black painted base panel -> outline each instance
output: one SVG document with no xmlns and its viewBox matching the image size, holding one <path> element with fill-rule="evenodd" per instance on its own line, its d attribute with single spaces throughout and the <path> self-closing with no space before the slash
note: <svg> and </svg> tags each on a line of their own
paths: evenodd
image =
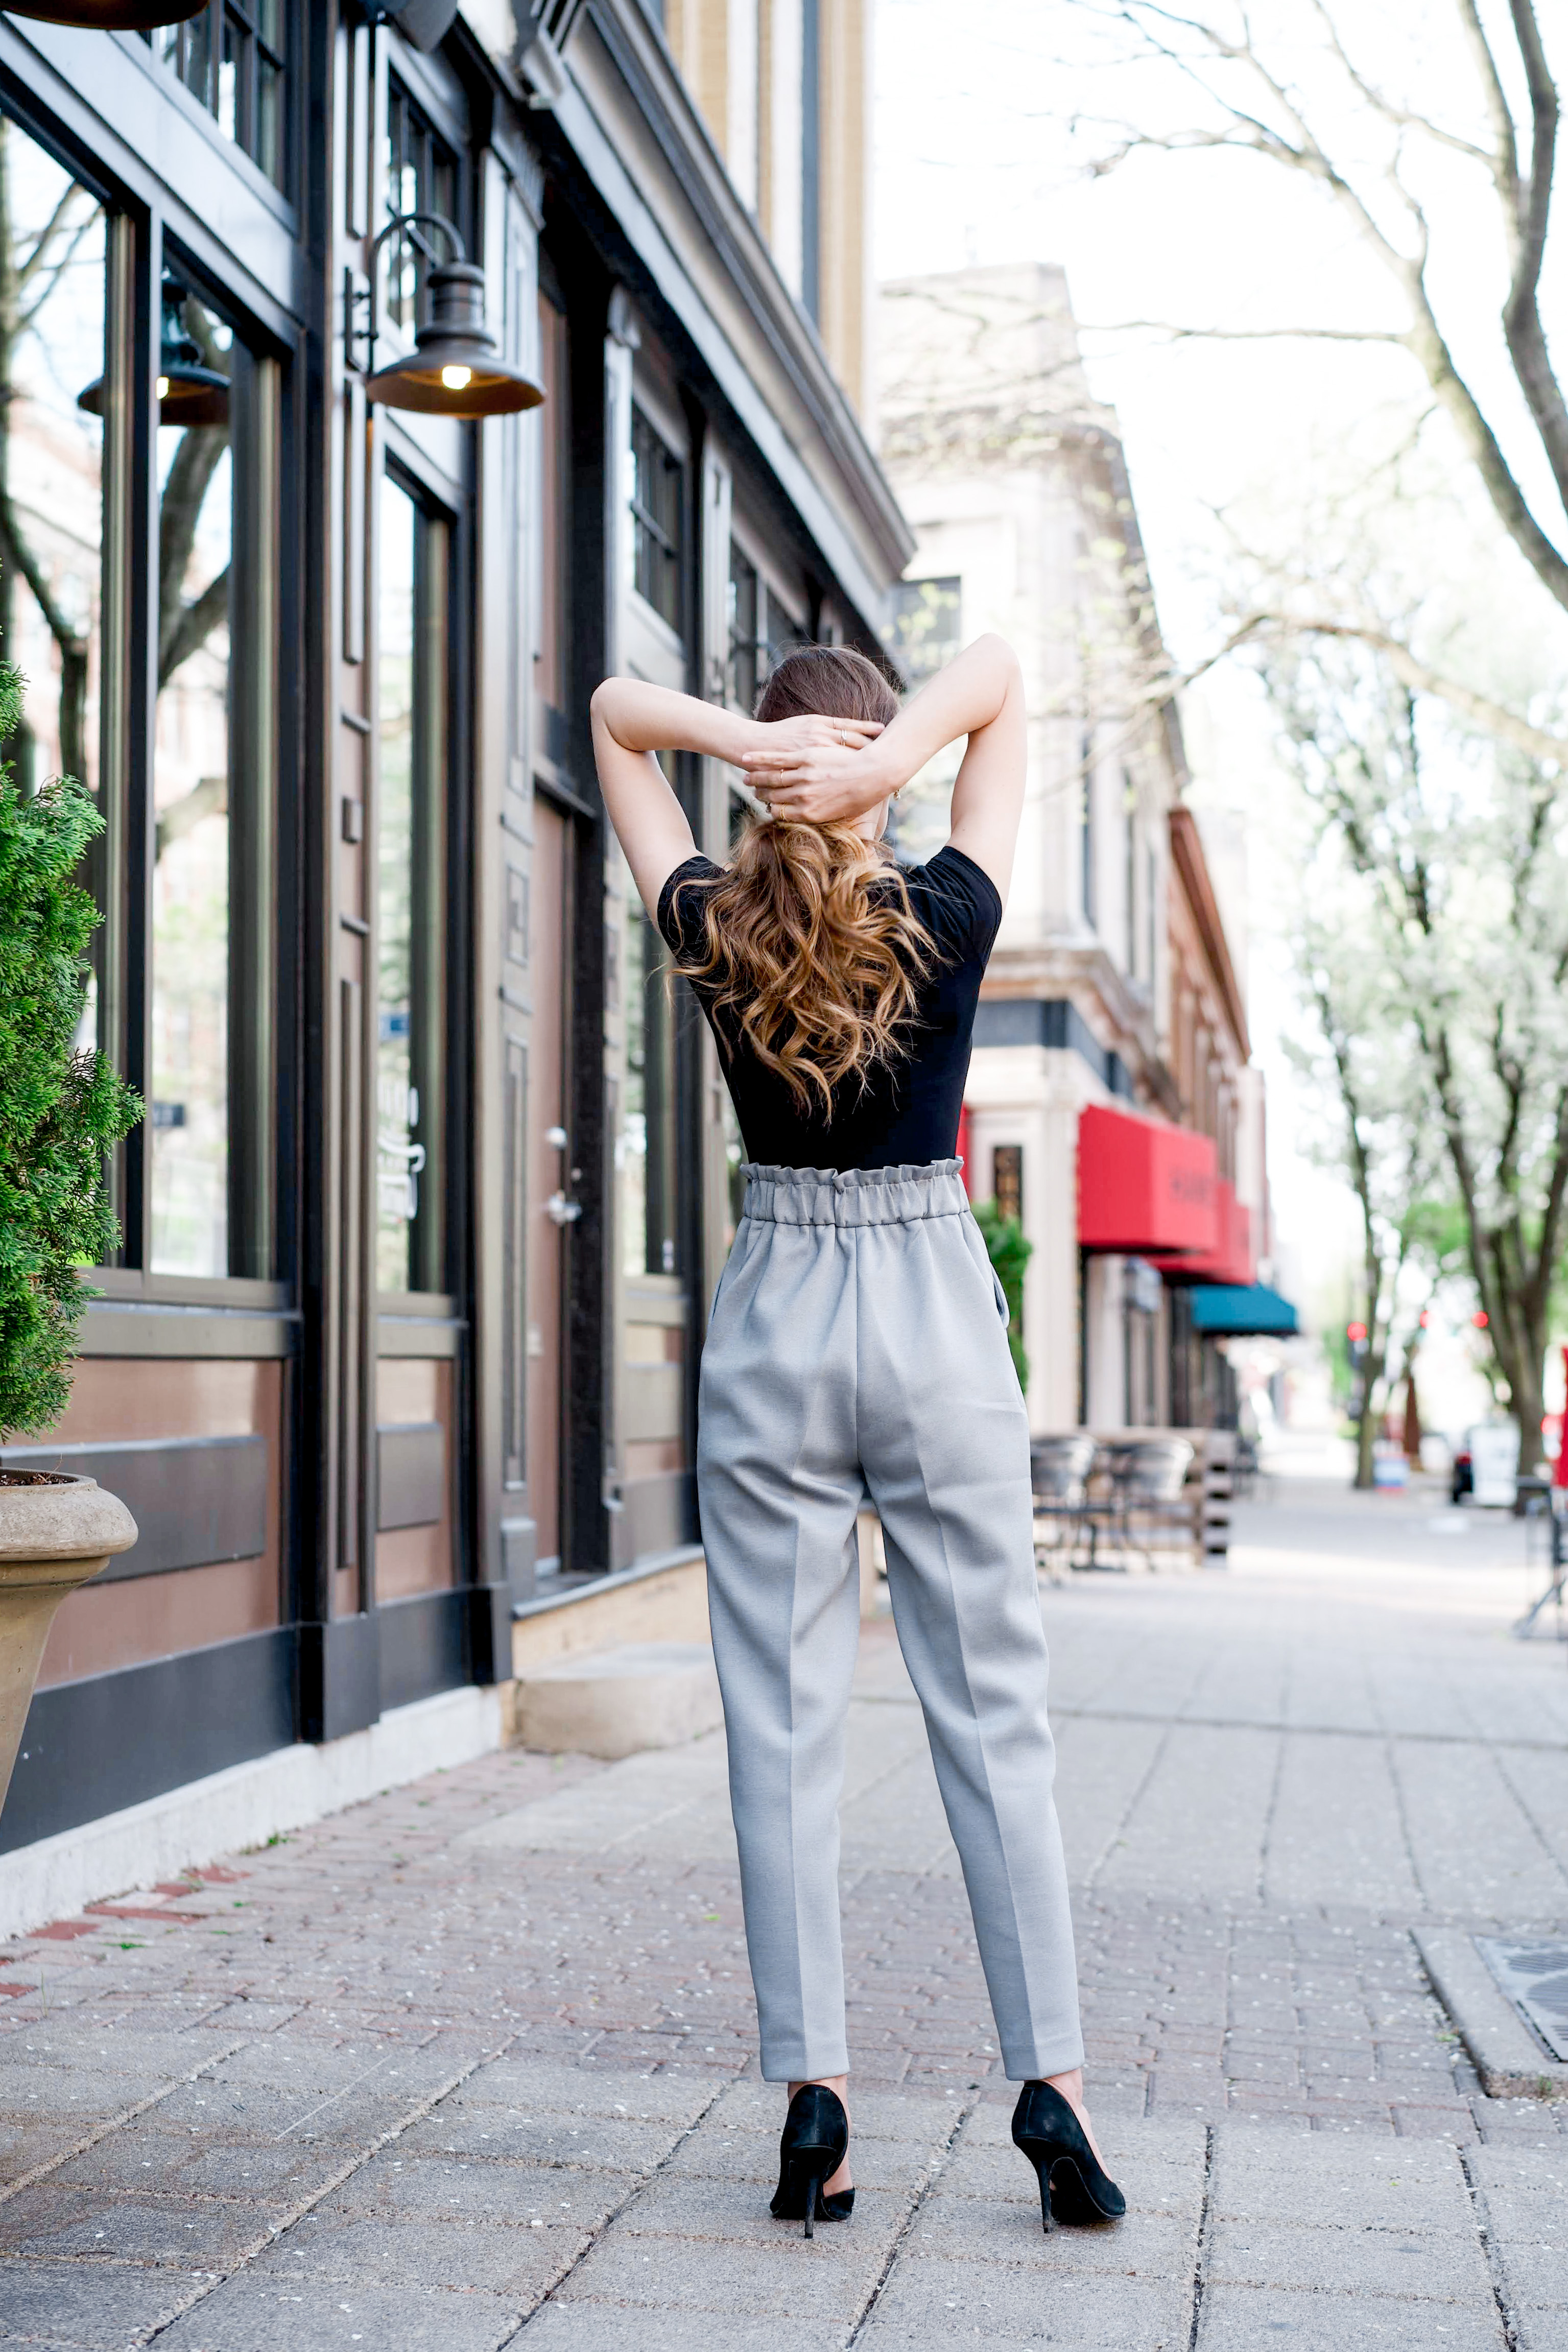
<svg viewBox="0 0 1568 2352">
<path fill-rule="evenodd" d="M 458 1587 L 380 1604 L 375 1613 L 379 1643 L 381 1708 L 384 1712 L 467 1683 L 468 1620 L 473 1598 L 472 1587 Z"/>
<path fill-rule="evenodd" d="M 10 1852 L 293 1743 L 296 1736 L 294 1628 L 283 1628 L 44 1689 L 34 1696 L 0 1825 L 0 1852 Z"/>
</svg>

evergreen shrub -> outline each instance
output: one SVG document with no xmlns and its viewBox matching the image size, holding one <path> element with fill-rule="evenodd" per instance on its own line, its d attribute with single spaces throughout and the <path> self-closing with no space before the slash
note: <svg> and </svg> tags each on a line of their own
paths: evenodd
<svg viewBox="0 0 1568 2352">
<path fill-rule="evenodd" d="M 0 763 L 0 1439 L 46 1431 L 66 1408 L 78 1327 L 90 1293 L 78 1270 L 106 1262 L 120 1240 L 106 1184 L 105 1157 L 142 1116 L 140 1099 L 96 1050 L 80 1050 L 76 1042 L 89 976 L 85 950 L 100 914 L 74 877 L 88 844 L 102 828 L 103 819 L 85 789 L 71 779 L 56 780 L 29 798 L 19 794 L 8 764 Z M 21 678 L 10 665 L 0 665 L 0 741 L 15 738 L 21 718 Z"/>
</svg>

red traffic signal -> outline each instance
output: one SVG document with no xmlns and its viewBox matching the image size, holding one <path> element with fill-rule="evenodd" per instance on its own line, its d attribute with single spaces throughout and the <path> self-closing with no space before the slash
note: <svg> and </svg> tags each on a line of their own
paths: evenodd
<svg viewBox="0 0 1568 2352">
<path fill-rule="evenodd" d="M 1360 1322 L 1352 1322 L 1346 1326 L 1346 1337 L 1352 1344 L 1363 1342 L 1367 1338 L 1367 1327 Z"/>
<path fill-rule="evenodd" d="M 1471 1320 L 1474 1327 L 1479 1329 L 1483 1329 L 1489 1327 L 1489 1318 L 1484 1310 L 1477 1310 L 1472 1317 Z"/>
</svg>

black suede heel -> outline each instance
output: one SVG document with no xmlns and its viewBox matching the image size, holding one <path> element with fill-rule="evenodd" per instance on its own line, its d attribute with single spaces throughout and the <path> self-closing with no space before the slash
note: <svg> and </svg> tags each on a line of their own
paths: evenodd
<svg viewBox="0 0 1568 2352">
<path fill-rule="evenodd" d="M 774 2218 L 804 2221 L 804 2236 L 813 2237 L 815 2220 L 842 2221 L 849 2218 L 854 2203 L 854 2189 L 827 2195 L 821 2186 L 842 2164 L 848 2146 L 848 2119 L 843 2105 L 835 2093 L 817 2084 L 804 2084 L 791 2101 L 780 2142 L 780 2182 L 770 2207 Z"/>
</svg>

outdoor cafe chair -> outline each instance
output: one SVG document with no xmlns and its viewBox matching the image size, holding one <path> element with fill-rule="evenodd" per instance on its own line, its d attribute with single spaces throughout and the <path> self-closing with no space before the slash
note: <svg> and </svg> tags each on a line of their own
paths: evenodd
<svg viewBox="0 0 1568 2352">
<path fill-rule="evenodd" d="M 1087 1433 L 1033 1440 L 1030 1446 L 1031 1481 L 1036 1528 L 1036 1554 L 1037 1565 L 1048 1565 L 1059 1552 L 1077 1549 L 1087 1504 L 1088 1482 L 1097 1452 L 1096 1440 Z"/>
</svg>

